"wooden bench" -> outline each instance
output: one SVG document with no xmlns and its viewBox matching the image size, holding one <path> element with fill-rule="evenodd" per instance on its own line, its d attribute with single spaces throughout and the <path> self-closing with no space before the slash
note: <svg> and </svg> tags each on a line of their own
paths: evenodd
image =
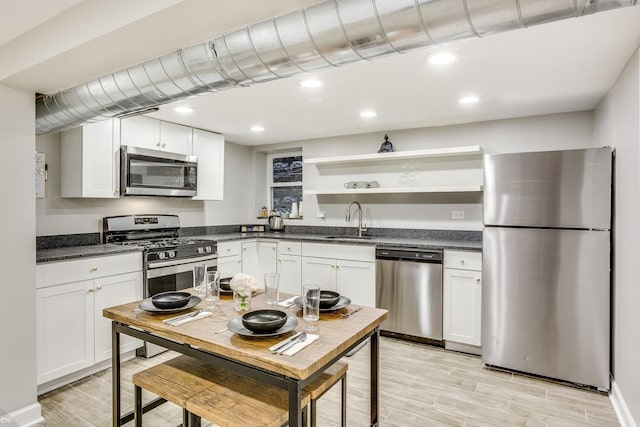
<svg viewBox="0 0 640 427">
<path fill-rule="evenodd" d="M 281 426 L 288 422 L 288 394 L 286 390 L 266 385 L 200 361 L 187 356 L 181 356 L 135 374 L 133 378 L 135 399 L 135 426 L 142 426 L 142 388 L 183 408 L 183 426 L 199 426 L 201 417 L 223 427 L 248 426 Z M 338 381 L 342 381 L 342 402 L 341 425 L 346 426 L 346 375 L 348 364 L 341 362 L 337 362 L 304 388 L 302 395 L 302 408 L 311 403 L 311 426 L 315 426 L 317 412 L 316 401 Z"/>
</svg>

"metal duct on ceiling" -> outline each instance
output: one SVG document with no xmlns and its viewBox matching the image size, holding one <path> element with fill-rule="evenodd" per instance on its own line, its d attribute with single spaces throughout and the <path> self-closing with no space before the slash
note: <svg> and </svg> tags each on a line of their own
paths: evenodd
<svg viewBox="0 0 640 427">
<path fill-rule="evenodd" d="M 328 0 L 310 7 L 252 25 L 207 41 L 50 95 L 39 97 L 36 101 L 36 132 L 40 134 L 61 130 L 100 120 L 147 111 L 151 108 L 190 96 L 287 77 L 297 73 L 321 69 L 408 51 L 422 47 L 488 35 L 636 4 L 639 0 Z"/>
</svg>

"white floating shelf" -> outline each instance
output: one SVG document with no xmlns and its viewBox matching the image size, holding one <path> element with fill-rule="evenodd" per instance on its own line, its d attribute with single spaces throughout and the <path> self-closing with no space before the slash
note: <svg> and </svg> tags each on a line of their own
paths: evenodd
<svg viewBox="0 0 640 427">
<path fill-rule="evenodd" d="M 341 156 L 303 159 L 304 164 L 314 164 L 318 165 L 331 164 L 369 162 L 380 162 L 394 160 L 401 160 L 421 158 L 429 158 L 454 156 L 477 155 L 482 154 L 482 147 L 476 146 L 451 147 L 445 148 L 430 149 L 407 151 L 384 153 L 377 153 Z"/>
<path fill-rule="evenodd" d="M 346 189 L 331 189 L 309 190 L 304 190 L 304 195 L 328 195 L 351 194 L 390 194 L 413 193 L 448 193 L 471 192 L 479 192 L 483 191 L 483 185 L 471 185 L 469 186 L 453 186 L 431 187 L 424 187 L 390 188 L 368 188 Z"/>
</svg>

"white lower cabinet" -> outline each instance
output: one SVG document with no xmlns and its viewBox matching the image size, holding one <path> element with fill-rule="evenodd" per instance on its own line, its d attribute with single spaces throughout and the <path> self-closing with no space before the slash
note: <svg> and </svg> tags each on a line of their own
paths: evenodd
<svg viewBox="0 0 640 427">
<path fill-rule="evenodd" d="M 232 277 L 236 274 L 242 272 L 242 245 L 240 241 L 232 241 L 228 242 L 219 242 L 217 246 L 217 251 L 219 256 L 217 262 L 217 269 L 220 273 L 220 278 Z"/>
<path fill-rule="evenodd" d="M 142 299 L 142 262 L 140 253 L 135 253 L 37 265 L 36 314 L 37 365 L 37 381 L 40 385 L 111 359 L 111 321 L 102 316 L 102 309 Z M 140 341 L 129 337 L 121 336 L 121 353 L 131 351 L 140 346 Z"/>
<path fill-rule="evenodd" d="M 443 335 L 446 345 L 457 343 L 478 348 L 452 348 L 459 350 L 478 353 L 481 342 L 481 254 L 476 252 L 450 251 L 445 251 L 444 255 L 443 300 Z"/>
<path fill-rule="evenodd" d="M 264 288 L 264 273 L 273 273 L 277 271 L 277 242 L 260 240 L 258 241 L 248 241 L 242 242 L 242 272 L 253 275 L 256 279 L 260 288 Z"/>
<path fill-rule="evenodd" d="M 281 292 L 298 295 L 302 294 L 301 293 L 302 265 L 301 258 L 301 243 L 290 241 L 279 241 L 277 244 L 277 260 L 278 258 L 277 271 L 280 276 L 280 283 L 279 288 Z"/>
<path fill-rule="evenodd" d="M 333 290 L 349 298 L 354 304 L 375 307 L 375 246 L 319 244 L 311 243 L 302 243 L 302 285 L 311 284 L 319 284 L 322 289 Z"/>
</svg>

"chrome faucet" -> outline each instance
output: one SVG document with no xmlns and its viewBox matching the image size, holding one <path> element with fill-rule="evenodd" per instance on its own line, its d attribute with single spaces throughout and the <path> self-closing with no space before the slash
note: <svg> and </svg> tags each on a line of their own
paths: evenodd
<svg viewBox="0 0 640 427">
<path fill-rule="evenodd" d="M 363 224 L 362 219 L 362 208 L 359 202 L 357 201 L 354 201 L 350 202 L 347 208 L 345 220 L 346 222 L 350 222 L 351 221 L 351 217 L 350 213 L 351 209 L 351 206 L 355 204 L 358 208 L 358 237 L 362 237 L 363 232 L 367 232 L 366 225 L 367 224 Z"/>
</svg>

